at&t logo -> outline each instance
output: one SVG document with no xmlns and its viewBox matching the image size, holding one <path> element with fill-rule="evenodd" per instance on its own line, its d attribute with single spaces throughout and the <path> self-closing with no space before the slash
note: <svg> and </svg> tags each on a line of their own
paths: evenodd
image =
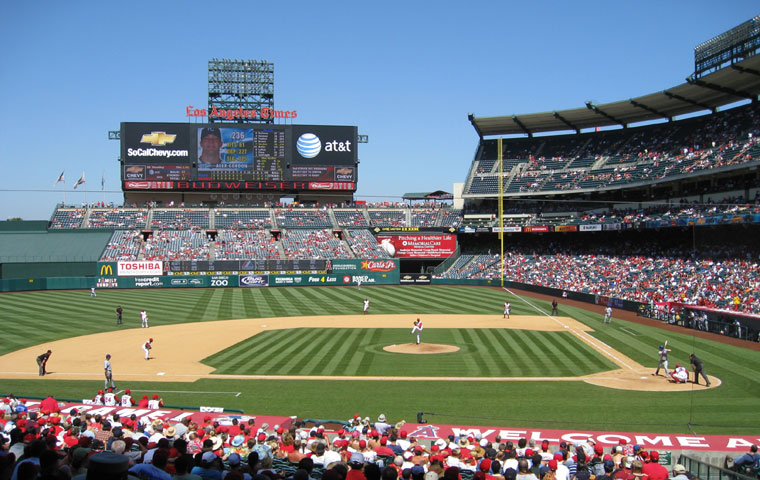
<svg viewBox="0 0 760 480">
<path fill-rule="evenodd" d="M 305 158 L 314 158 L 320 153 L 322 145 L 320 139 L 315 135 L 311 133 L 304 133 L 299 138 L 297 142 L 297 150 L 300 155 Z"/>
</svg>

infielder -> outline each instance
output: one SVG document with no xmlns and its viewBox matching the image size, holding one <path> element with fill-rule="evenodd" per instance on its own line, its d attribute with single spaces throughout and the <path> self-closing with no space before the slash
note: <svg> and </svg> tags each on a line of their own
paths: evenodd
<svg viewBox="0 0 760 480">
<path fill-rule="evenodd" d="M 368 314 L 369 307 L 370 305 L 370 300 L 369 302 L 368 298 L 365 298 L 363 306 L 363 310 L 364 314 Z"/>
<path fill-rule="evenodd" d="M 143 328 L 148 328 L 148 315 L 144 308 L 143 310 L 142 308 L 140 315 L 141 315 L 142 327 Z"/>
<path fill-rule="evenodd" d="M 414 320 L 414 326 L 411 332 L 412 334 L 416 334 L 416 343 L 418 346 L 421 342 L 421 333 L 423 329 L 423 325 L 422 321 L 418 318 L 415 322 Z"/>
<path fill-rule="evenodd" d="M 667 348 L 663 345 L 660 345 L 658 353 L 659 357 L 659 361 L 657 369 L 653 375 L 658 377 L 660 369 L 662 367 L 667 375 L 668 371 L 668 353 L 673 350 Z"/>
<path fill-rule="evenodd" d="M 109 383 L 111 388 L 115 389 L 115 385 L 112 378 L 112 367 L 110 361 L 111 355 L 107 354 L 104 362 L 105 384 L 104 389 L 109 388 Z"/>
<path fill-rule="evenodd" d="M 150 359 L 149 354 L 152 347 L 153 338 L 151 338 L 143 344 L 143 349 L 145 353 L 145 360 L 149 360 Z"/>
<path fill-rule="evenodd" d="M 606 310 L 605 308 L 605 314 L 603 322 L 603 324 L 610 323 L 611 323 L 611 319 L 612 309 L 610 306 L 607 306 Z"/>
<path fill-rule="evenodd" d="M 503 318 L 505 318 L 509 319 L 510 312 L 511 308 L 511 306 L 510 302 L 506 301 L 505 300 L 504 307 L 504 313 Z"/>
</svg>

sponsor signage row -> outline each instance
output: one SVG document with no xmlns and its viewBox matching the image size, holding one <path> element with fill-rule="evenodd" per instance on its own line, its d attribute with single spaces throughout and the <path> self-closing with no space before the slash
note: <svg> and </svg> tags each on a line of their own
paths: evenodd
<svg viewBox="0 0 760 480">
<path fill-rule="evenodd" d="M 400 284 L 413 284 L 417 285 L 424 284 L 431 284 L 431 276 L 428 274 L 400 274 Z"/>
<path fill-rule="evenodd" d="M 457 246 L 457 240 L 456 235 L 444 234 L 426 234 L 410 235 L 400 234 L 396 235 L 384 234 L 380 234 L 375 236 L 379 244 L 390 244 L 395 252 L 395 258 L 447 258 L 455 253 Z"/>
</svg>

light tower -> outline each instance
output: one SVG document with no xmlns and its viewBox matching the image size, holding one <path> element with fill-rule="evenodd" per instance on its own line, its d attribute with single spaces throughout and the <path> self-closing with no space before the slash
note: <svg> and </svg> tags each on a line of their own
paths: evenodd
<svg viewBox="0 0 760 480">
<path fill-rule="evenodd" d="M 255 117 L 236 118 L 230 119 L 209 117 L 209 122 L 254 123 L 274 123 L 273 115 L 261 116 L 261 110 L 267 108 L 274 111 L 274 64 L 263 60 L 243 60 L 221 59 L 214 58 L 208 62 L 208 113 L 214 108 L 228 110 L 254 110 L 260 114 Z"/>
</svg>

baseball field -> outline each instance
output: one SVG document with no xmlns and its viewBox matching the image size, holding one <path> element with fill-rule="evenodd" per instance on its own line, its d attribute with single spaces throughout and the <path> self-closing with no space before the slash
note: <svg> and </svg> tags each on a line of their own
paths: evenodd
<svg viewBox="0 0 760 480">
<path fill-rule="evenodd" d="M 308 418 L 347 419 L 357 413 L 372 417 L 384 412 L 390 419 L 414 421 L 418 411 L 428 412 L 425 419 L 434 423 L 536 428 L 540 427 L 673 433 L 744 434 L 760 433 L 760 351 L 697 336 L 690 330 L 671 331 L 614 316 L 611 325 L 602 325 L 602 306 L 561 304 L 559 314 L 551 317 L 549 301 L 487 287 L 443 286 L 377 286 L 373 287 L 318 287 L 243 289 L 98 290 L 95 298 L 87 291 L 30 292 L 0 295 L 4 331 L 0 351 L 0 393 L 90 399 L 103 384 L 103 358 L 109 352 L 118 389 L 130 388 L 134 395 L 160 393 L 167 405 L 226 407 L 260 415 L 294 415 Z M 657 364 L 657 346 L 669 339 L 671 369 L 694 352 L 703 360 L 713 385 L 675 384 L 651 375 Z M 38 377 L 35 358 L 48 349 L 53 349 L 46 376 Z M 411 324 L 418 316 L 424 323 L 421 345 L 415 345 Z M 146 361 L 141 346 L 149 337 L 154 339 L 150 360 Z M 116 325 L 114 310 L 120 304 L 124 311 L 124 324 Z M 139 311 L 148 311 L 150 328 L 141 329 Z M 505 299 L 513 305 L 509 320 L 501 317 Z M 372 301 L 369 315 L 362 315 L 363 299 Z"/>
</svg>

